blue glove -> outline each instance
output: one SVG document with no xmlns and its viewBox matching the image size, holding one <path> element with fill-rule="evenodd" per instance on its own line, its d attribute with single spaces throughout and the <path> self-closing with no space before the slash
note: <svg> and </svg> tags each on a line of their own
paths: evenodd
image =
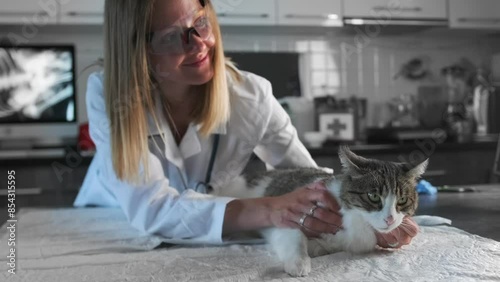
<svg viewBox="0 0 500 282">
<path fill-rule="evenodd" d="M 432 195 L 437 194 L 437 188 L 432 185 L 432 184 L 425 180 L 420 180 L 416 187 L 418 194 L 425 194 Z"/>
</svg>

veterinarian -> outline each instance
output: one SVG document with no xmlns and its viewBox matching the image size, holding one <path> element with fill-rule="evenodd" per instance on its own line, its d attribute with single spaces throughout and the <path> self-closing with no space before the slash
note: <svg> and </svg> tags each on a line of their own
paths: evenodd
<svg viewBox="0 0 500 282">
<path fill-rule="evenodd" d="M 209 0 L 106 0 L 104 31 L 104 71 L 91 74 L 88 80 L 86 99 L 91 139 L 96 143 L 96 152 L 74 205 L 78 207 L 93 205 L 121 208 L 132 226 L 141 231 L 158 234 L 182 243 L 221 243 L 233 232 L 258 229 L 272 226 L 300 228 L 310 237 L 322 233 L 335 233 L 343 226 L 338 205 L 322 185 L 312 185 L 278 197 L 243 199 L 210 196 L 206 194 L 210 186 L 222 185 L 241 173 L 253 154 L 257 156 L 269 166 L 275 168 L 298 167 L 315 167 L 316 163 L 299 140 L 287 114 L 273 96 L 271 84 L 265 79 L 254 74 L 237 70 L 224 56 L 221 33 L 213 7 Z M 419 228 L 409 219 L 405 220 L 415 228 L 400 230 L 379 237 L 379 245 L 387 247 L 399 247 L 410 242 Z M 324 208 L 315 207 L 317 202 L 324 203 Z"/>
</svg>

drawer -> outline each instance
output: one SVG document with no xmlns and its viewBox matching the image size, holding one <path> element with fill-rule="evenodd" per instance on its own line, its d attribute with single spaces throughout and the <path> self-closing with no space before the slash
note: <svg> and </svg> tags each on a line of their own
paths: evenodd
<svg viewBox="0 0 500 282">
<path fill-rule="evenodd" d="M 349 0 L 344 2 L 344 17 L 353 18 L 379 18 L 385 21 L 392 19 L 447 19 L 447 0 L 401 0 L 397 1 L 389 0 Z"/>
<path fill-rule="evenodd" d="M 478 0 L 474 1 L 466 0 L 450 0 L 450 27 L 455 28 L 477 28 L 500 29 L 500 1 L 496 0 Z"/>
</svg>

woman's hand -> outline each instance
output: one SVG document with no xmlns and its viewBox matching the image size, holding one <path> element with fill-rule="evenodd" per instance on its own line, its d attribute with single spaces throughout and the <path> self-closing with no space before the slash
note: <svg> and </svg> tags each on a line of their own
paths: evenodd
<svg viewBox="0 0 500 282">
<path fill-rule="evenodd" d="M 317 182 L 305 187 L 297 189 L 289 193 L 280 196 L 274 197 L 270 215 L 271 221 L 274 227 L 289 228 L 299 228 L 309 237 L 316 237 L 323 233 L 331 233 L 335 234 L 338 230 L 342 228 L 342 218 L 339 211 L 340 207 L 334 197 L 327 190 L 322 182 Z"/>
<path fill-rule="evenodd" d="M 413 237 L 415 237 L 419 231 L 419 228 L 416 222 L 410 217 L 405 217 L 402 222 L 397 228 L 390 232 L 385 234 L 380 233 L 376 232 L 377 243 L 380 247 L 387 248 L 399 248 L 410 243 Z"/>
</svg>

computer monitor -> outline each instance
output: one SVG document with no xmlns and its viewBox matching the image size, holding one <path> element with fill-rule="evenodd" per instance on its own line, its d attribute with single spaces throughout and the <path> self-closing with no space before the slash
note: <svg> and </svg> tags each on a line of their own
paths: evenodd
<svg viewBox="0 0 500 282">
<path fill-rule="evenodd" d="M 72 45 L 18 46 L 0 45 L 0 147 L 28 147 L 52 145 L 64 145 L 76 139 L 78 132 L 75 78 L 75 49 Z"/>
<path fill-rule="evenodd" d="M 298 97 L 302 96 L 299 69 L 299 53 L 285 52 L 239 52 L 229 51 L 224 54 L 234 62 L 235 62 L 239 69 L 251 72 L 263 77 L 272 82 L 273 94 L 278 99 L 285 97 L 293 96 Z"/>
</svg>

